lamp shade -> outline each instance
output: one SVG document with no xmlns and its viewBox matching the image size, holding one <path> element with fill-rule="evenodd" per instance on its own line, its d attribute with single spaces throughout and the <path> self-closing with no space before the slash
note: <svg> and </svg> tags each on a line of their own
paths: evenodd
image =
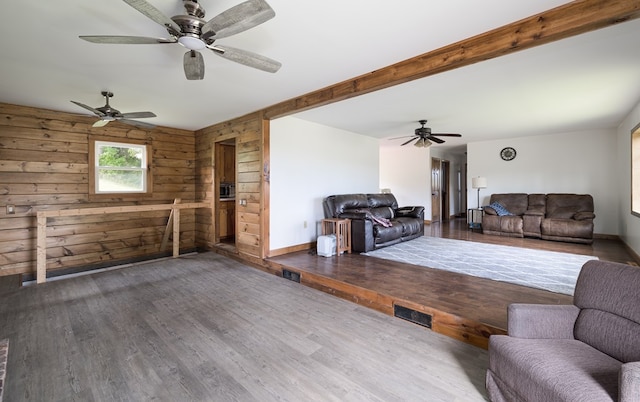
<svg viewBox="0 0 640 402">
<path fill-rule="evenodd" d="M 476 189 L 485 188 L 487 187 L 487 179 L 484 177 L 476 177 L 472 178 L 472 188 Z"/>
</svg>

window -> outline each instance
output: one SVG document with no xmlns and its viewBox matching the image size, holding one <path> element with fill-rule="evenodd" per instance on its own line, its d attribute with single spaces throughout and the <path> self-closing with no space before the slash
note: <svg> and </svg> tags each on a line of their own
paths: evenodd
<svg viewBox="0 0 640 402">
<path fill-rule="evenodd" d="M 632 180 L 631 189 L 631 208 L 633 214 L 640 216 L 640 124 L 633 129 L 631 136 L 631 182 Z"/>
<path fill-rule="evenodd" d="M 137 195 L 151 193 L 151 184 L 148 158 L 150 154 L 150 146 L 140 143 L 125 143 L 95 140 L 91 142 L 90 152 L 91 160 L 90 194 L 95 195 L 128 194 Z"/>
</svg>

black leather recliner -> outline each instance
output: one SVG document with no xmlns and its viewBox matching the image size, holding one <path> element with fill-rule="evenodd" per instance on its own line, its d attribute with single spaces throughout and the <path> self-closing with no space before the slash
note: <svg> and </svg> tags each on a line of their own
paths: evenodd
<svg viewBox="0 0 640 402">
<path fill-rule="evenodd" d="M 352 194 L 332 195 L 325 198 L 323 204 L 325 218 L 346 218 L 351 219 L 352 250 L 356 252 L 366 252 L 386 246 L 413 239 L 424 234 L 424 206 L 399 207 L 394 194 L 384 193 L 386 194 Z"/>
</svg>

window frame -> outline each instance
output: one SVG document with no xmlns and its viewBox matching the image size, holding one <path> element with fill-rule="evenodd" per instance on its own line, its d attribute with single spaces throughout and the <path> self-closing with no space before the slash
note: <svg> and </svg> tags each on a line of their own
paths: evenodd
<svg viewBox="0 0 640 402">
<path fill-rule="evenodd" d="M 631 130 L 630 139 L 631 161 L 630 159 L 631 178 L 630 193 L 631 197 L 630 204 L 631 214 L 640 217 L 640 123 Z"/>
<path fill-rule="evenodd" d="M 116 198 L 126 200 L 133 200 L 145 198 L 151 196 L 153 192 L 152 167 L 152 148 L 150 144 L 144 141 L 140 141 L 128 139 L 116 139 L 109 137 L 94 137 L 89 140 L 89 161 L 88 165 L 89 169 L 89 200 L 109 199 Z M 97 165 L 98 161 L 96 157 L 97 147 L 102 144 L 106 144 L 116 146 L 126 147 L 130 146 L 135 147 L 143 147 L 145 154 L 145 160 L 141 169 L 143 172 L 143 178 L 145 182 L 145 190 L 138 192 L 101 192 L 97 191 L 98 180 L 97 176 L 100 169 Z"/>
</svg>

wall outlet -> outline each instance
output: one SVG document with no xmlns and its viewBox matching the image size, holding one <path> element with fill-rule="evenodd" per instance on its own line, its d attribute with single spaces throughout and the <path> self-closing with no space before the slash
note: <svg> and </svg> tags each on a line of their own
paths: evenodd
<svg viewBox="0 0 640 402">
<path fill-rule="evenodd" d="M 15 214 L 15 205 L 7 205 L 6 208 L 6 214 Z"/>
<path fill-rule="evenodd" d="M 303 224 L 303 227 L 306 229 L 308 226 L 306 219 Z"/>
</svg>

